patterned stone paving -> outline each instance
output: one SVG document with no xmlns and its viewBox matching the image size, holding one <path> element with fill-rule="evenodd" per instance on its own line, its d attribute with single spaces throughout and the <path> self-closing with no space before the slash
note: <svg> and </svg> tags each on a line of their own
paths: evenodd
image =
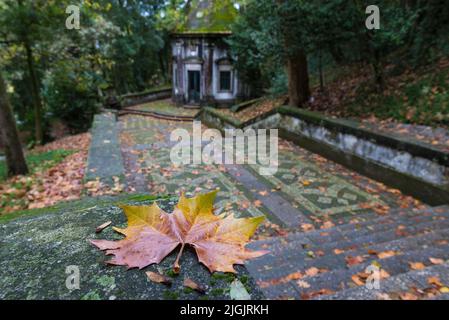
<svg viewBox="0 0 449 320">
<path fill-rule="evenodd" d="M 181 128 L 192 131 L 192 124 L 166 121 L 141 116 L 129 115 L 120 119 L 122 150 L 126 165 L 128 184 L 131 188 L 137 184 L 146 187 L 151 194 L 179 194 L 183 192 L 189 195 L 219 188 L 218 207 L 223 211 L 256 216 L 263 214 L 273 217 L 282 216 L 275 211 L 287 210 L 281 206 L 266 205 L 275 195 L 294 207 L 291 214 L 298 214 L 297 226 L 307 221 L 308 217 L 317 227 L 327 220 L 339 224 L 363 217 L 367 214 L 384 214 L 392 207 L 407 207 L 419 205 L 416 201 L 369 179 L 356 174 L 332 162 L 281 140 L 279 155 L 279 171 L 272 177 L 263 177 L 258 174 L 258 165 L 237 166 L 243 173 L 230 174 L 229 170 L 231 166 L 215 165 L 189 165 L 177 167 L 171 163 L 169 156 L 171 147 L 169 136 L 173 129 Z M 249 174 L 256 178 L 266 189 L 257 188 L 238 177 L 243 174 Z M 290 227 L 295 225 L 294 219 L 292 223 L 283 223 Z M 279 219 L 288 222 L 289 219 Z"/>
<path fill-rule="evenodd" d="M 191 129 L 191 124 L 186 124 L 152 119 L 147 117 L 128 116 L 123 118 L 121 123 L 122 131 L 122 143 L 136 143 L 131 151 L 140 153 L 139 160 L 140 167 L 137 172 L 146 174 L 148 185 L 148 191 L 154 194 L 174 194 L 178 195 L 182 192 L 189 196 L 199 193 L 219 189 L 216 204 L 219 212 L 233 213 L 237 216 L 258 216 L 263 215 L 262 211 L 248 198 L 244 194 L 225 172 L 225 168 L 221 166 L 190 165 L 178 166 L 173 165 L 170 159 L 170 147 L 174 144 L 169 142 L 169 135 L 171 131 L 177 128 Z"/>
</svg>

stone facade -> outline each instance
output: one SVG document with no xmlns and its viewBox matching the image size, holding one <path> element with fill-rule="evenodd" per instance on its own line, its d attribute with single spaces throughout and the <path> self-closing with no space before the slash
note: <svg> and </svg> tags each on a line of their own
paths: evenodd
<svg viewBox="0 0 449 320">
<path fill-rule="evenodd" d="M 229 52 L 229 48 L 223 39 L 231 33 L 213 33 L 195 34 L 183 33 L 172 35 L 172 67 L 173 100 L 179 104 L 231 106 L 238 99 L 246 98 L 245 87 L 238 77 L 238 73 L 233 66 L 234 61 Z"/>
</svg>

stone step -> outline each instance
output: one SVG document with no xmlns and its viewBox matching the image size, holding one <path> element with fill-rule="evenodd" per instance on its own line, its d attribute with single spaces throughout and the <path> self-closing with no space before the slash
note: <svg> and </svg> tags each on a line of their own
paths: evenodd
<svg viewBox="0 0 449 320">
<path fill-rule="evenodd" d="M 308 247 L 298 243 L 295 247 L 284 250 L 278 250 L 272 251 L 271 247 L 261 247 L 271 252 L 270 253 L 257 259 L 252 260 L 247 263 L 247 268 L 256 272 L 258 280 L 265 281 L 274 278 L 283 277 L 293 272 L 303 270 L 309 266 L 324 261 L 331 261 L 331 264 L 341 260 L 343 263 L 346 256 L 353 255 L 358 252 L 366 253 L 366 248 L 385 243 L 399 239 L 406 243 L 408 238 L 423 234 L 437 230 L 443 230 L 449 228 L 449 219 L 442 221 L 433 221 L 421 223 L 415 226 L 409 226 L 406 230 L 407 234 L 397 234 L 396 230 L 390 230 L 383 232 L 366 235 L 356 239 L 332 242 L 318 246 L 319 250 L 313 251 Z M 346 248 L 347 249 L 339 255 L 333 250 Z M 267 266 L 277 266 L 265 272 Z M 326 264 L 321 268 L 329 268 Z M 321 256 L 316 253 L 314 253 L 320 251 Z M 309 252 L 314 252 L 313 256 Z"/>
<path fill-rule="evenodd" d="M 433 248 L 426 247 L 411 251 L 405 253 L 381 260 L 374 257 L 369 257 L 361 264 L 344 269 L 340 269 L 321 274 L 311 277 L 305 277 L 301 279 L 304 283 L 300 285 L 296 282 L 290 283 L 298 292 L 300 297 L 304 298 L 312 296 L 315 293 L 325 289 L 337 292 L 345 289 L 349 289 L 357 286 L 351 278 L 354 275 L 365 272 L 367 268 L 375 262 L 379 263 L 382 269 L 386 271 L 391 276 L 393 276 L 410 271 L 411 267 L 409 263 L 414 262 L 420 262 L 428 268 L 433 265 L 429 258 L 433 258 L 449 260 L 449 244 L 443 244 L 439 245 L 437 243 Z M 311 286 L 306 289 L 305 286 Z"/>
<path fill-rule="evenodd" d="M 309 245 L 327 243 L 347 239 L 355 239 L 361 236 L 375 232 L 384 231 L 403 225 L 407 225 L 432 220 L 434 216 L 449 217 L 449 206 L 434 208 L 427 208 L 423 210 L 416 211 L 412 211 L 408 209 L 401 209 L 392 211 L 392 213 L 386 217 L 381 217 L 373 220 L 355 224 L 349 224 L 322 230 L 318 230 L 306 233 L 295 233 L 282 238 L 274 238 L 251 243 L 249 247 L 256 249 L 264 247 L 268 247 L 275 252 L 279 250 L 286 250 L 290 247 L 294 248 L 298 245 Z"/>
<path fill-rule="evenodd" d="M 434 248 L 446 244 L 449 237 L 449 228 L 430 233 L 421 234 L 406 238 L 399 239 L 385 243 L 378 244 L 361 249 L 347 252 L 346 255 L 332 255 L 314 259 L 298 259 L 289 264 L 277 265 L 273 268 L 272 265 L 254 265 L 251 261 L 246 264 L 247 269 L 262 289 L 267 298 L 275 299 L 285 295 L 289 296 L 293 295 L 297 297 L 299 292 L 296 286 L 296 282 L 300 277 L 294 276 L 298 274 L 304 276 L 309 268 L 317 268 L 322 270 L 334 271 L 339 269 L 344 270 L 348 268 L 346 256 L 350 256 L 354 257 L 361 256 L 368 256 L 371 250 L 378 253 L 386 251 L 393 251 L 397 253 L 396 255 L 402 255 L 408 252 Z M 382 264 L 383 259 L 377 259 Z"/>
<path fill-rule="evenodd" d="M 334 294 L 317 296 L 313 299 L 320 300 L 374 300 L 383 299 L 388 296 L 393 298 L 400 293 L 408 292 L 414 288 L 424 290 L 432 287 L 428 280 L 431 277 L 437 277 L 441 283 L 447 287 L 449 284 L 449 262 L 443 263 L 445 264 L 428 267 L 423 270 L 412 270 L 380 281 L 380 290 L 371 290 L 364 286 L 344 290 Z M 441 297 L 447 299 L 447 295 Z"/>
</svg>

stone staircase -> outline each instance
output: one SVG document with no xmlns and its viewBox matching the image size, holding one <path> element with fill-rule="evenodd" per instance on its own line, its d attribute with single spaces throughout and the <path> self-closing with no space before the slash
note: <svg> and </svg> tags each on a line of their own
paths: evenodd
<svg viewBox="0 0 449 320">
<path fill-rule="evenodd" d="M 390 297 L 410 297 L 442 299 L 447 296 L 446 290 L 449 285 L 449 213 L 449 205 L 413 211 L 406 209 L 393 210 L 389 215 L 372 219 L 356 224 L 347 224 L 328 229 L 296 234 L 254 242 L 248 246 L 252 249 L 261 249 L 271 251 L 266 256 L 247 262 L 246 266 L 268 299 L 376 299 Z M 366 270 L 371 264 L 381 268 L 380 290 L 369 290 L 364 284 L 368 275 Z M 429 282 L 429 277 L 436 277 L 441 283 L 433 284 Z M 415 292 L 410 295 L 400 296 L 410 291 Z"/>
</svg>

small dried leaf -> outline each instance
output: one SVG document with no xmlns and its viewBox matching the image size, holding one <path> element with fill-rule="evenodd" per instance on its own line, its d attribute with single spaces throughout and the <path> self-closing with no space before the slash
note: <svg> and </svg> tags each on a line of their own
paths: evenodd
<svg viewBox="0 0 449 320">
<path fill-rule="evenodd" d="M 301 229 L 305 232 L 311 231 L 315 229 L 315 227 L 311 224 L 307 223 L 303 223 L 302 225 L 301 223 Z"/>
<path fill-rule="evenodd" d="M 310 267 L 312 268 L 307 269 L 305 272 L 306 275 L 310 277 L 312 277 L 318 274 L 320 271 L 319 269 L 315 267 Z"/>
<path fill-rule="evenodd" d="M 390 250 L 390 251 L 381 252 L 376 255 L 381 259 L 384 259 L 392 257 L 398 254 L 394 251 Z"/>
<path fill-rule="evenodd" d="M 149 271 L 145 273 L 152 282 L 164 284 L 169 285 L 172 283 L 171 279 L 161 274 L 154 272 Z"/>
<path fill-rule="evenodd" d="M 425 265 L 423 263 L 419 262 L 409 262 L 410 268 L 413 270 L 421 270 L 425 269 Z"/>
<path fill-rule="evenodd" d="M 400 296 L 401 300 L 418 300 L 418 296 L 417 296 L 414 294 L 407 292 L 403 293 L 402 293 L 398 296 Z"/>
<path fill-rule="evenodd" d="M 429 258 L 430 262 L 435 265 L 440 265 L 444 263 L 444 260 L 443 259 L 433 258 Z"/>
<path fill-rule="evenodd" d="M 430 285 L 434 285 L 438 287 L 443 287 L 443 284 L 442 284 L 440 279 L 437 277 L 429 277 L 427 280 L 427 281 Z"/>
<path fill-rule="evenodd" d="M 366 281 L 366 279 L 370 276 L 362 273 L 359 273 L 354 275 L 351 278 L 354 283 L 358 286 L 362 286 L 365 285 Z"/>
<path fill-rule="evenodd" d="M 310 284 L 305 281 L 301 280 L 299 280 L 298 279 L 297 284 L 300 288 L 304 288 L 306 289 L 311 287 Z"/>
<path fill-rule="evenodd" d="M 185 278 L 183 284 L 186 287 L 196 291 L 202 294 L 203 294 L 206 292 L 206 288 L 205 287 L 198 284 L 189 278 Z"/>
<path fill-rule="evenodd" d="M 438 290 L 442 293 L 449 293 L 449 288 L 447 287 L 443 287 Z"/>
<path fill-rule="evenodd" d="M 346 251 L 339 249 L 334 249 L 334 254 L 339 255 L 344 253 Z"/>
<path fill-rule="evenodd" d="M 112 223 L 112 221 L 108 221 L 101 225 L 96 228 L 96 233 L 99 233 L 105 229 L 105 228 L 109 227 Z"/>
<path fill-rule="evenodd" d="M 353 256 L 347 256 L 345 259 L 348 266 L 352 266 L 357 265 L 363 262 L 364 260 L 365 259 L 361 256 L 351 257 Z"/>
</svg>

